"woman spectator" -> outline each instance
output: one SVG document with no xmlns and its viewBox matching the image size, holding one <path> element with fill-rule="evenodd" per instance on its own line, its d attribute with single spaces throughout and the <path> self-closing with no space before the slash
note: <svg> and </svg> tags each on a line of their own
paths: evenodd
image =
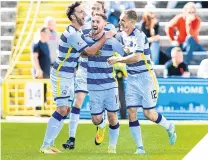
<svg viewBox="0 0 208 160">
<path fill-rule="evenodd" d="M 154 63 L 155 64 L 159 64 L 160 47 L 159 40 L 159 23 L 154 13 L 150 12 L 144 12 L 142 18 L 141 26 L 141 30 L 144 32 L 148 39 L 150 46 L 151 53 L 152 59 Z"/>
</svg>

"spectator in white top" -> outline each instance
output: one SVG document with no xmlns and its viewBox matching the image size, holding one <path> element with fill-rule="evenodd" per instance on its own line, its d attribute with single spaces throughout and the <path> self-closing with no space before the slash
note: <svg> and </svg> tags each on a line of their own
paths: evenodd
<svg viewBox="0 0 208 160">
<path fill-rule="evenodd" d="M 56 20 L 52 17 L 47 17 L 44 19 L 44 23 L 38 30 L 34 35 L 34 36 L 31 47 L 31 51 L 33 51 L 33 49 L 34 45 L 38 43 L 40 39 L 40 28 L 45 27 L 47 27 L 50 31 L 51 32 L 49 41 L 47 42 L 48 44 L 50 54 L 51 64 L 52 66 L 55 61 L 57 56 L 57 50 L 59 39 L 58 33 L 56 31 Z"/>
<path fill-rule="evenodd" d="M 203 60 L 202 60 L 199 66 L 198 72 L 197 75 L 199 78 L 203 78 L 207 79 L 208 77 L 208 58 Z"/>
<path fill-rule="evenodd" d="M 44 25 L 51 31 L 50 38 L 48 42 L 49 49 L 50 53 L 51 63 L 52 64 L 54 63 L 57 56 L 57 52 L 56 52 L 57 50 L 59 39 L 58 33 L 56 31 L 56 20 L 52 17 L 46 17 L 44 21 Z"/>
</svg>

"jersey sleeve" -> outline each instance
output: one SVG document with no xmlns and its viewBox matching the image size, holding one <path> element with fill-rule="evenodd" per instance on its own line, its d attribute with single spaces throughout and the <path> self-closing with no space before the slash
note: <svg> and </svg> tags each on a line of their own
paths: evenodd
<svg viewBox="0 0 208 160">
<path fill-rule="evenodd" d="M 114 51 L 118 53 L 122 56 L 124 56 L 125 53 L 124 52 L 122 44 L 116 39 L 114 38 L 112 43 L 112 47 L 113 51 Z"/>
<path fill-rule="evenodd" d="M 40 51 L 38 45 L 39 44 L 32 44 L 33 46 L 32 45 L 33 49 L 33 53 L 36 53 L 34 52 L 39 53 Z"/>
<path fill-rule="evenodd" d="M 118 32 L 115 36 L 116 39 L 121 43 L 122 43 L 122 37 L 121 32 Z"/>
<path fill-rule="evenodd" d="M 70 34 L 67 39 L 68 43 L 69 44 L 79 52 L 83 51 L 87 46 L 88 48 L 88 45 L 84 40 L 81 35 L 80 35 L 76 33 L 72 33 L 74 34 Z"/>
<path fill-rule="evenodd" d="M 106 28 L 105 26 L 105 31 L 114 30 L 116 29 L 114 25 L 110 23 L 107 23 Z"/>
</svg>

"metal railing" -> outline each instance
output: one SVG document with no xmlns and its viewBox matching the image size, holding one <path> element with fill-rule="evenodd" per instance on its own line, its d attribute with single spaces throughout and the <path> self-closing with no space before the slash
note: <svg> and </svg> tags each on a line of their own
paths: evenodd
<svg viewBox="0 0 208 160">
<path fill-rule="evenodd" d="M 20 35 L 16 45 L 14 51 L 10 57 L 12 58 L 10 60 L 11 64 L 10 62 L 10 67 L 7 72 L 5 78 L 8 78 L 9 74 L 10 75 L 19 59 L 20 56 L 24 49 L 28 43 L 32 35 L 32 34 L 36 21 L 40 6 L 41 2 L 41 0 L 38 0 L 37 3 L 34 16 L 33 18 L 33 22 L 32 23 L 28 34 L 26 38 L 23 43 L 24 44 L 21 44 L 23 37 L 23 35 L 25 31 L 28 24 L 29 19 L 31 14 L 34 2 L 35 1 L 31 0 L 26 19 L 25 19 L 23 27 Z"/>
<path fill-rule="evenodd" d="M 3 112 L 2 112 L 4 116 L 13 115 L 46 115 L 50 116 L 54 111 L 56 107 L 55 102 L 54 104 L 51 86 L 51 81 L 48 79 L 40 79 L 42 80 L 34 79 L 20 79 L 22 80 L 14 79 L 6 79 L 8 80 L 2 82 L 2 93 L 3 93 L 1 98 L 2 100 Z M 46 102 L 43 102 L 41 106 L 35 106 L 27 105 L 26 101 L 29 93 L 27 87 L 26 87 L 28 83 L 33 83 L 33 87 L 37 82 L 47 86 L 46 98 Z M 40 95 L 44 96 L 43 93 Z"/>
</svg>

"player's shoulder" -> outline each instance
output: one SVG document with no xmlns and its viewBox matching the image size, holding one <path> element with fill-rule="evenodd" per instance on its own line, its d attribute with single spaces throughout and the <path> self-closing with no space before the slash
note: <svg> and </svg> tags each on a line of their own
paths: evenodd
<svg viewBox="0 0 208 160">
<path fill-rule="evenodd" d="M 93 39 L 91 39 L 93 38 L 88 35 L 90 34 L 82 34 L 81 37 L 88 45 L 91 45 L 95 43 Z"/>
<path fill-rule="evenodd" d="M 115 35 L 115 37 L 119 42 L 122 42 L 122 32 L 118 31 L 120 32 L 116 32 L 118 33 Z"/>
<path fill-rule="evenodd" d="M 91 29 L 91 25 L 90 22 L 88 22 L 84 24 L 81 28 L 81 29 L 83 33 L 84 34 L 88 34 L 89 33 Z"/>
<path fill-rule="evenodd" d="M 77 30 L 74 26 L 70 25 L 69 24 L 66 28 L 66 31 L 70 32 L 68 33 L 73 33 L 77 31 Z"/>
<path fill-rule="evenodd" d="M 73 26 L 71 25 L 69 25 L 69 27 L 68 25 L 63 33 L 63 35 L 67 36 L 65 37 L 74 36 L 78 36 L 78 33 L 82 34 L 81 33 L 81 32 Z"/>
<path fill-rule="evenodd" d="M 111 23 L 108 22 L 105 27 L 105 31 L 109 31 L 110 30 L 115 29 L 115 26 Z"/>
<path fill-rule="evenodd" d="M 142 38 L 141 37 L 145 38 L 143 37 L 146 37 L 145 33 L 140 29 L 136 27 L 135 27 L 132 33 L 133 33 L 134 36 Z"/>
<path fill-rule="evenodd" d="M 108 39 L 107 38 L 106 42 L 111 45 L 113 45 L 117 43 L 118 43 L 120 42 L 116 39 L 118 38 L 113 37 Z"/>
</svg>

